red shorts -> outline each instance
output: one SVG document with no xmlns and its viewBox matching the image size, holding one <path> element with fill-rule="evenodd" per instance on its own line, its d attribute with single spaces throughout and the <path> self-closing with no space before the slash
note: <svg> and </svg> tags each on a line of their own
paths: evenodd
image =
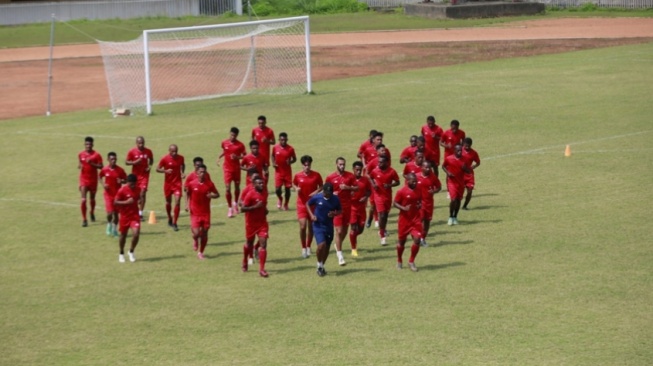
<svg viewBox="0 0 653 366">
<path fill-rule="evenodd" d="M 450 180 L 447 180 L 447 189 L 451 200 L 462 200 L 464 192 L 464 185 L 462 184 L 457 183 Z"/>
<path fill-rule="evenodd" d="M 115 212 L 114 203 L 115 195 L 110 194 L 105 190 L 103 195 L 104 199 L 105 207 L 107 213 L 111 213 Z"/>
<path fill-rule="evenodd" d="M 274 175 L 275 183 L 275 188 L 278 187 L 284 187 L 288 188 L 292 187 L 292 177 L 291 175 L 279 173 L 275 172 L 275 177 Z"/>
<path fill-rule="evenodd" d="M 375 194 L 374 199 L 374 205 L 376 209 L 377 212 L 389 212 L 392 206 L 392 199 L 381 195 Z"/>
<path fill-rule="evenodd" d="M 136 230 L 140 228 L 141 224 L 140 218 L 139 217 L 131 218 L 125 218 L 124 216 L 120 216 L 119 221 L 119 232 L 122 234 L 126 234 L 129 229 Z"/>
<path fill-rule="evenodd" d="M 200 228 L 204 229 L 205 230 L 209 230 L 210 226 L 210 215 L 195 215 L 191 214 L 190 216 L 191 222 L 191 228 L 195 229 Z"/>
<path fill-rule="evenodd" d="M 234 184 L 239 185 L 241 180 L 241 171 L 239 170 L 236 171 L 226 170 L 223 169 L 224 177 L 224 181 L 225 185 L 229 185 L 232 181 Z"/>
<path fill-rule="evenodd" d="M 466 188 L 470 189 L 474 189 L 475 183 L 475 181 L 474 174 L 465 174 L 464 177 L 464 184 Z"/>
<path fill-rule="evenodd" d="M 248 241 L 253 240 L 257 236 L 260 238 L 269 238 L 269 226 L 266 220 L 265 222 L 258 222 L 250 224 L 246 222 L 246 240 Z"/>
<path fill-rule="evenodd" d="M 298 219 L 309 219 L 310 217 L 307 211 L 307 209 L 306 205 L 302 202 L 298 200 L 296 210 Z"/>
<path fill-rule="evenodd" d="M 333 220 L 334 226 L 336 227 L 349 225 L 351 218 L 351 207 L 343 207 L 342 212 L 341 214 L 334 217 Z"/>
<path fill-rule="evenodd" d="M 81 191 L 81 187 L 85 187 L 88 191 L 94 193 L 97 191 L 98 181 L 99 180 L 92 180 L 84 179 L 80 177 L 79 186 Z"/>
<path fill-rule="evenodd" d="M 149 174 L 145 175 L 141 175 L 137 177 L 137 187 L 139 187 L 142 191 L 146 191 L 148 187 L 149 183 Z"/>
<path fill-rule="evenodd" d="M 421 214 L 423 220 L 431 221 L 433 216 L 434 207 L 434 203 L 432 202 L 422 201 Z"/>
<path fill-rule="evenodd" d="M 366 217 L 366 205 L 364 204 L 362 205 L 352 205 L 351 211 L 350 214 L 350 225 L 354 225 L 356 224 L 362 227 L 365 225 Z"/>
<path fill-rule="evenodd" d="M 410 236 L 414 237 L 421 238 L 422 233 L 423 231 L 423 227 L 421 222 L 412 222 L 405 224 L 400 222 L 398 226 L 398 238 L 400 242 L 404 241 Z"/>
<path fill-rule="evenodd" d="M 182 188 L 181 183 L 175 184 L 165 184 L 164 182 L 164 197 L 168 197 L 173 195 L 178 197 L 181 196 L 182 192 Z"/>
</svg>

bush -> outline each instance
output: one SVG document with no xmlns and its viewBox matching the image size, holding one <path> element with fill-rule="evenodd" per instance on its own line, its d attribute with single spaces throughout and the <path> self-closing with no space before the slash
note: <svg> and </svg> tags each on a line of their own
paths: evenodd
<svg viewBox="0 0 653 366">
<path fill-rule="evenodd" d="M 251 2 L 254 13 L 258 16 L 283 15 L 316 14 L 351 13 L 365 11 L 368 9 L 367 4 L 359 2 L 355 0 L 253 0 Z"/>
</svg>

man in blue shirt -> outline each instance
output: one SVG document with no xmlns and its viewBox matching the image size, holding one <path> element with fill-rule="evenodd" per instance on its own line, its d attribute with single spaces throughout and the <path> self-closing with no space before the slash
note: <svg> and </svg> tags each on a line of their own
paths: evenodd
<svg viewBox="0 0 653 366">
<path fill-rule="evenodd" d="M 334 237 L 334 229 L 333 218 L 341 213 L 342 209 L 338 196 L 333 195 L 333 185 L 327 182 L 323 185 L 321 193 L 316 194 L 309 199 L 307 203 L 308 213 L 312 222 L 313 231 L 317 246 L 317 274 L 321 277 L 326 275 L 326 271 L 324 265 L 329 255 L 330 247 Z"/>
</svg>

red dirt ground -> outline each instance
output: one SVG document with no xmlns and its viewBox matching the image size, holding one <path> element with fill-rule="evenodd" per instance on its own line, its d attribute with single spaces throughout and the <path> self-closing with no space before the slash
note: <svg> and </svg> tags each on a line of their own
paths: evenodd
<svg viewBox="0 0 653 366">
<path fill-rule="evenodd" d="M 564 52 L 653 41 L 653 18 L 616 18 L 571 19 L 567 18 L 513 23 L 507 26 L 457 29 L 320 34 L 311 35 L 312 76 L 314 81 L 343 78 L 478 61 Z M 54 50 L 51 111 L 57 113 L 84 109 L 109 108 L 110 104 L 102 62 L 97 44 L 88 45 L 56 46 Z M 0 49 L 0 120 L 45 114 L 47 106 L 48 62 L 49 50 L 46 46 L 22 49 Z"/>
</svg>

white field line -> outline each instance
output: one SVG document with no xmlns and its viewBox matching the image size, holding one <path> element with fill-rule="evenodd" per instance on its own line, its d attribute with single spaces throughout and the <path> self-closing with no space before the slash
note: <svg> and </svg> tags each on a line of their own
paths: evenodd
<svg viewBox="0 0 653 366">
<path fill-rule="evenodd" d="M 57 202 L 53 201 L 37 200 L 26 199 L 6 198 L 0 198 L 0 202 L 4 201 L 5 202 L 19 202 L 23 203 L 44 205 L 53 206 L 59 206 L 79 208 L 80 204 L 79 203 Z M 219 208 L 226 207 L 226 203 L 220 203 L 218 204 L 212 204 L 211 207 L 214 208 Z M 97 204 L 95 209 L 104 209 L 104 205 Z M 152 210 L 145 210 L 148 212 Z"/>
</svg>

